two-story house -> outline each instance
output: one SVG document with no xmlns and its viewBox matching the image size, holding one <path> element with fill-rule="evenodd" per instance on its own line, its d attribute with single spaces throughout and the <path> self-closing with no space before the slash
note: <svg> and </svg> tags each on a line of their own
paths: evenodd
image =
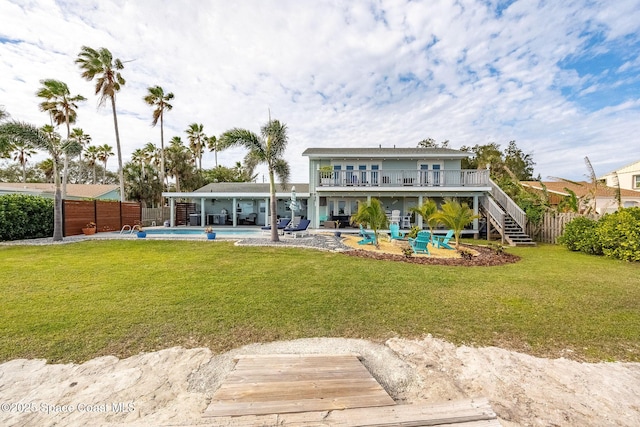
<svg viewBox="0 0 640 427">
<path fill-rule="evenodd" d="M 430 198 L 441 204 L 445 198 L 466 199 L 477 215 L 480 204 L 480 199 L 491 190 L 488 170 L 461 170 L 461 161 L 469 155 L 458 150 L 435 148 L 380 148 L 309 148 L 301 154 L 309 158 L 309 188 L 308 213 L 314 227 L 319 227 L 324 220 L 337 220 L 343 222 L 358 210 L 358 203 L 376 198 L 380 200 L 387 213 L 398 212 L 401 218 L 408 217 L 411 208 L 422 204 L 425 199 Z M 473 230 L 477 232 L 479 223 L 475 220 Z M 422 225 L 421 218 L 417 217 L 413 222 Z"/>
<path fill-rule="evenodd" d="M 277 192 L 277 216 L 282 217 L 301 216 L 311 219 L 311 228 L 319 228 L 327 221 L 339 221 L 346 225 L 351 215 L 358 211 L 358 203 L 378 198 L 390 215 L 397 212 L 402 218 L 408 218 L 412 207 L 421 205 L 428 197 L 440 204 L 448 197 L 466 200 L 475 213 L 479 213 L 482 200 L 492 189 L 488 170 L 463 170 L 460 162 L 470 154 L 458 150 L 437 148 L 379 148 L 309 148 L 301 154 L 309 159 L 309 182 L 290 184 L 283 189 L 278 183 Z M 261 183 L 212 183 L 194 192 L 186 193 L 163 193 L 170 200 L 172 225 L 189 224 L 195 225 L 210 224 L 226 224 L 234 226 L 245 224 L 267 225 L 269 216 L 269 185 Z M 295 188 L 298 210 L 291 212 L 290 207 L 293 186 Z M 422 227 L 422 218 L 413 216 L 411 224 L 403 221 L 404 226 L 416 224 Z M 478 233 L 478 223 L 476 219 L 470 232 Z M 187 201 L 176 205 L 176 200 Z"/>
</svg>

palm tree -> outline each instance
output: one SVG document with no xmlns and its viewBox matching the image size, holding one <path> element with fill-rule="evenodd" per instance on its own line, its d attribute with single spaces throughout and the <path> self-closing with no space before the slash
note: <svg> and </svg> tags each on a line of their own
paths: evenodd
<svg viewBox="0 0 640 427">
<path fill-rule="evenodd" d="M 41 130 L 28 123 L 14 121 L 0 124 L 0 141 L 5 140 L 19 141 L 47 151 L 52 158 L 55 187 L 54 204 L 54 222 L 53 241 L 59 241 L 63 240 L 62 226 L 62 200 L 60 178 L 58 171 L 59 162 L 63 155 L 75 155 L 79 149 L 78 144 L 68 140 L 63 143 L 54 131 L 53 126 L 45 125 Z"/>
<path fill-rule="evenodd" d="M 149 106 L 154 107 L 153 114 L 152 126 L 156 126 L 159 119 L 160 123 L 160 181 L 164 186 L 165 168 L 163 121 L 164 111 L 170 111 L 173 107 L 168 102 L 174 98 L 174 93 L 169 93 L 165 95 L 162 87 L 156 85 L 156 86 L 148 88 L 148 94 L 143 99 Z"/>
<path fill-rule="evenodd" d="M 181 192 L 181 184 L 182 178 L 194 167 L 191 163 L 193 159 L 179 137 L 176 136 L 171 139 L 170 144 L 166 151 L 167 157 L 167 170 L 170 175 L 176 179 L 176 191 Z"/>
<path fill-rule="evenodd" d="M 229 147 L 224 146 L 221 139 L 216 138 L 215 134 L 214 136 L 207 138 L 207 148 L 208 148 L 210 152 L 214 152 L 215 166 L 216 167 L 218 167 L 218 161 L 217 156 L 218 152 L 227 148 Z"/>
<path fill-rule="evenodd" d="M 437 216 L 438 208 L 436 203 L 432 200 L 426 199 L 421 206 L 417 207 L 412 207 L 410 211 L 416 214 L 421 216 L 426 223 L 430 231 L 431 241 L 433 244 L 433 229 L 439 225 L 440 221 Z"/>
<path fill-rule="evenodd" d="M 228 147 L 236 145 L 240 145 L 249 149 L 249 154 L 258 161 L 267 165 L 270 185 L 271 240 L 275 242 L 279 241 L 277 226 L 277 202 L 275 194 L 275 175 L 279 178 L 284 189 L 288 180 L 290 171 L 288 163 L 283 157 L 288 141 L 286 124 L 282 124 L 277 120 L 270 120 L 261 127 L 261 135 L 259 136 L 252 132 L 247 130 L 236 128 L 230 130 L 224 133 L 220 138 L 223 145 Z"/>
<path fill-rule="evenodd" d="M 93 175 L 93 184 L 97 184 L 96 171 L 96 164 L 98 160 L 99 154 L 100 154 L 98 146 L 90 146 L 85 149 L 84 155 L 87 160 L 90 167 L 92 167 Z"/>
<path fill-rule="evenodd" d="M 13 159 L 18 162 L 21 166 L 22 172 L 22 182 L 26 184 L 26 163 L 28 162 L 28 158 L 37 153 L 36 152 L 30 142 L 23 140 L 16 140 L 12 145 L 12 150 L 14 155 Z"/>
<path fill-rule="evenodd" d="M 5 120 L 9 118 L 10 117 L 4 106 L 0 105 L 0 122 Z"/>
<path fill-rule="evenodd" d="M 99 106 L 103 106 L 108 98 L 111 102 L 114 124 L 118 162 L 118 174 L 119 180 L 121 201 L 125 201 L 124 179 L 121 147 L 118 127 L 115 98 L 116 94 L 126 82 L 119 71 L 125 68 L 119 58 L 114 59 L 110 51 L 104 47 L 96 50 L 86 46 L 83 46 L 75 62 L 81 67 L 82 73 L 82 77 L 89 81 L 97 78 L 95 89 L 95 95 L 99 94 Z"/>
<path fill-rule="evenodd" d="M 52 79 L 40 80 L 42 86 L 35 95 L 45 100 L 39 105 L 41 110 L 49 113 L 53 124 L 59 125 L 65 124 L 67 132 L 67 140 L 70 139 L 71 133 L 70 128 L 70 124 L 76 122 L 78 103 L 87 99 L 80 95 L 71 96 L 70 91 L 66 83 Z M 66 187 L 68 179 L 69 156 L 65 153 L 62 186 L 62 198 L 66 198 Z"/>
<path fill-rule="evenodd" d="M 388 219 L 380 201 L 373 197 L 369 203 L 360 203 L 358 207 L 358 212 L 351 217 L 351 221 L 362 225 L 372 229 L 374 232 L 375 247 L 379 249 L 378 230 L 388 227 Z"/>
<path fill-rule="evenodd" d="M 202 171 L 202 159 L 203 149 L 204 143 L 207 139 L 203 131 L 203 124 L 192 123 L 185 132 L 187 133 L 190 144 L 190 147 L 195 159 L 198 160 L 198 169 Z"/>
<path fill-rule="evenodd" d="M 440 221 L 454 231 L 456 248 L 458 248 L 460 235 L 465 226 L 473 222 L 474 219 L 480 218 L 480 215 L 474 215 L 473 210 L 465 203 L 460 204 L 457 200 L 447 200 L 441 207 L 441 212 L 435 214 L 439 221 Z"/>
<path fill-rule="evenodd" d="M 106 180 L 106 170 L 108 158 L 114 154 L 112 151 L 112 147 L 107 144 L 103 144 L 103 145 L 97 147 L 98 151 L 98 160 L 102 161 L 104 169 L 103 170 L 103 176 L 102 183 L 104 184 Z"/>
<path fill-rule="evenodd" d="M 53 182 L 54 170 L 53 160 L 49 158 L 47 158 L 36 165 L 37 168 L 40 169 L 45 176 L 47 182 Z"/>
<path fill-rule="evenodd" d="M 84 147 L 91 143 L 92 137 L 88 134 L 84 133 L 83 129 L 79 128 L 72 128 L 70 139 L 80 144 L 81 147 L 84 151 Z M 79 156 L 79 170 L 78 175 L 82 180 L 82 171 L 83 167 L 82 156 L 82 151 L 80 151 Z"/>
<path fill-rule="evenodd" d="M 143 147 L 142 151 L 145 156 L 145 164 L 152 164 L 157 167 L 160 166 L 160 158 L 162 154 L 154 144 L 149 142 Z"/>
</svg>

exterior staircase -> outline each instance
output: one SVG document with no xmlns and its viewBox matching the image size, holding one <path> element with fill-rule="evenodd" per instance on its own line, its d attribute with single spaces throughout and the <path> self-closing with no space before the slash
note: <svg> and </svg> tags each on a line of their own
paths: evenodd
<svg viewBox="0 0 640 427">
<path fill-rule="evenodd" d="M 481 202 L 487 218 L 487 235 L 489 240 L 492 234 L 491 232 L 492 228 L 500 235 L 503 243 L 507 243 L 511 246 L 535 246 L 536 244 L 525 231 L 527 220 L 526 215 L 513 200 L 492 181 L 490 180 L 492 190 Z"/>
</svg>

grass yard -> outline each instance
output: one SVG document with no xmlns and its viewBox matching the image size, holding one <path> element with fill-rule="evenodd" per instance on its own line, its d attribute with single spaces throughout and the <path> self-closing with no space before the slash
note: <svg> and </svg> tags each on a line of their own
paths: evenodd
<svg viewBox="0 0 640 427">
<path fill-rule="evenodd" d="M 558 245 L 508 249 L 523 258 L 519 263 L 495 267 L 461 267 L 427 266 L 365 259 L 305 249 L 261 247 L 236 247 L 227 242 L 115 240 L 48 246 L 0 246 L 0 362 L 16 358 L 45 358 L 51 362 L 78 362 L 109 353 L 122 357 L 179 345 L 187 347 L 206 346 L 219 352 L 249 343 L 310 337 L 352 337 L 381 340 L 394 336 L 417 337 L 429 333 L 457 344 L 494 345 L 535 355 L 595 361 L 606 360 L 640 361 L 640 265 L 570 252 Z"/>
</svg>

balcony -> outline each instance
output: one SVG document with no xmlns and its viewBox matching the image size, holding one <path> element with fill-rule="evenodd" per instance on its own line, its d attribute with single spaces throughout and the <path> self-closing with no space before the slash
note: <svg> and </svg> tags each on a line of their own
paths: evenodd
<svg viewBox="0 0 640 427">
<path fill-rule="evenodd" d="M 481 170 L 354 170 L 319 171 L 318 188 L 353 187 L 418 187 L 422 188 L 429 187 L 489 187 L 489 170 Z"/>
</svg>

